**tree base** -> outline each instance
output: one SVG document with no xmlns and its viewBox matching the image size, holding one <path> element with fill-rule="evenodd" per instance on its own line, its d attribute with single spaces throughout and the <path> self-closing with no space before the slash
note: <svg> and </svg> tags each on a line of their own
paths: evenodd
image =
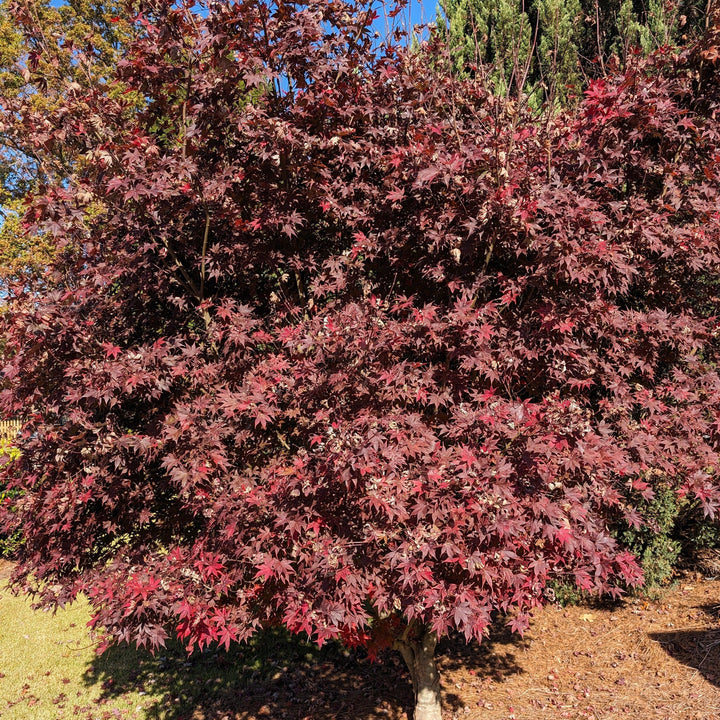
<svg viewBox="0 0 720 720">
<path fill-rule="evenodd" d="M 427 632 L 415 641 L 403 636 L 396 641 L 395 646 L 403 656 L 409 671 L 413 685 L 415 701 L 413 720 L 442 720 L 442 712 L 439 674 L 434 657 L 434 653 L 437 642 L 437 636 L 432 632 Z"/>
</svg>

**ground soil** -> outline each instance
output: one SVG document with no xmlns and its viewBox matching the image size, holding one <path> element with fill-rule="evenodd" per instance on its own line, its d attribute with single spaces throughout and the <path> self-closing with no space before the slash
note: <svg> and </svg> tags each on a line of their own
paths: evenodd
<svg viewBox="0 0 720 720">
<path fill-rule="evenodd" d="M 633 597 L 611 606 L 549 606 L 536 613 L 530 631 L 521 639 L 499 627 L 483 645 L 467 645 L 459 639 L 443 640 L 437 651 L 443 681 L 444 719 L 449 720 L 540 720 L 560 718 L 595 720 L 720 720 L 720 580 L 687 574 L 654 600 Z M 320 659 L 306 664 L 274 667 L 239 687 L 205 695 L 188 716 L 182 711 L 182 720 L 408 720 L 411 706 L 410 686 L 400 658 L 389 653 L 382 664 L 338 653 L 332 661 Z M 157 708 L 160 717 L 180 720 L 181 714 L 166 706 Z M 11 564 L 0 560 L 0 578 L 8 576 Z"/>
</svg>

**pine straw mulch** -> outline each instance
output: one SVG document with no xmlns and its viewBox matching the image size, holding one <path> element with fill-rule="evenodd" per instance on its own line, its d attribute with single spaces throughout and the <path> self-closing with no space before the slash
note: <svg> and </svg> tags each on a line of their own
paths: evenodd
<svg viewBox="0 0 720 720">
<path fill-rule="evenodd" d="M 687 576 L 658 600 L 630 599 L 613 607 L 547 607 L 537 614 L 530 631 L 521 642 L 505 633 L 485 648 L 476 646 L 444 654 L 441 661 L 444 673 L 448 716 L 494 720 L 560 718 L 605 720 L 625 718 L 663 720 L 720 720 L 720 581 Z"/>
<path fill-rule="evenodd" d="M 442 641 L 437 654 L 443 680 L 444 718 L 448 720 L 548 720 L 558 718 L 597 720 L 720 720 L 720 580 L 688 574 L 656 600 L 631 598 L 611 606 L 549 606 L 536 613 L 531 629 L 522 640 L 500 627 L 480 646 L 453 639 Z M 178 678 L 168 678 L 166 700 L 152 708 L 149 716 L 169 720 L 406 720 L 410 717 L 411 691 L 401 660 L 390 653 L 381 665 L 335 650 L 304 663 L 286 664 L 270 661 L 262 671 L 237 677 L 238 681 L 184 699 L 182 710 L 173 700 L 183 676 L 178 657 Z M 213 661 L 226 672 L 232 658 L 220 655 Z M 11 564 L 0 560 L 0 578 L 8 576 Z"/>
</svg>

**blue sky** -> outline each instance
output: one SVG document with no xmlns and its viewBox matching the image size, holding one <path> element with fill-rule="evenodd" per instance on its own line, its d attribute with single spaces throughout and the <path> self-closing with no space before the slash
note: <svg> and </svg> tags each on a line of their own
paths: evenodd
<svg viewBox="0 0 720 720">
<path fill-rule="evenodd" d="M 432 21 L 435 17 L 437 3 L 436 0 L 408 0 L 408 7 L 402 14 L 402 19 L 406 22 L 409 20 L 413 25 L 425 23 Z M 382 15 L 381 5 L 385 5 L 390 10 L 393 4 L 393 0 L 375 0 L 375 4 L 378 8 L 378 12 Z M 65 0 L 51 0 L 51 5 L 56 7 L 65 4 Z M 382 16 L 378 22 L 385 26 Z"/>
<path fill-rule="evenodd" d="M 384 37 L 388 24 L 392 27 L 402 27 L 409 30 L 415 25 L 435 21 L 438 0 L 407 0 L 407 6 L 394 20 L 386 21 L 385 10 L 390 11 L 394 5 L 394 0 L 374 0 L 374 5 L 379 15 L 378 19 L 375 23 L 377 31 Z M 65 4 L 65 0 L 51 0 L 51 5 L 58 6 Z"/>
<path fill-rule="evenodd" d="M 408 29 L 417 24 L 425 24 L 434 21 L 436 16 L 437 0 L 408 0 L 407 6 L 397 17 L 395 21 L 400 23 L 404 27 Z M 393 5 L 392 0 L 376 0 L 376 6 L 380 16 L 376 23 L 377 28 L 382 34 L 385 30 L 386 26 L 383 9 L 391 10 Z"/>
</svg>

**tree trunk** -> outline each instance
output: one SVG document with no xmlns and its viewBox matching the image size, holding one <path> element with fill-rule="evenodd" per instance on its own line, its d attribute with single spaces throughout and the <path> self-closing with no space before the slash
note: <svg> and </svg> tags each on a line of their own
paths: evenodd
<svg viewBox="0 0 720 720">
<path fill-rule="evenodd" d="M 410 639 L 402 637 L 396 641 L 395 646 L 401 653 L 408 667 L 413 685 L 415 699 L 414 720 L 442 720 L 440 685 L 439 673 L 434 658 L 434 653 L 437 642 L 437 637 L 434 632 L 426 632 L 417 639 Z"/>
</svg>

